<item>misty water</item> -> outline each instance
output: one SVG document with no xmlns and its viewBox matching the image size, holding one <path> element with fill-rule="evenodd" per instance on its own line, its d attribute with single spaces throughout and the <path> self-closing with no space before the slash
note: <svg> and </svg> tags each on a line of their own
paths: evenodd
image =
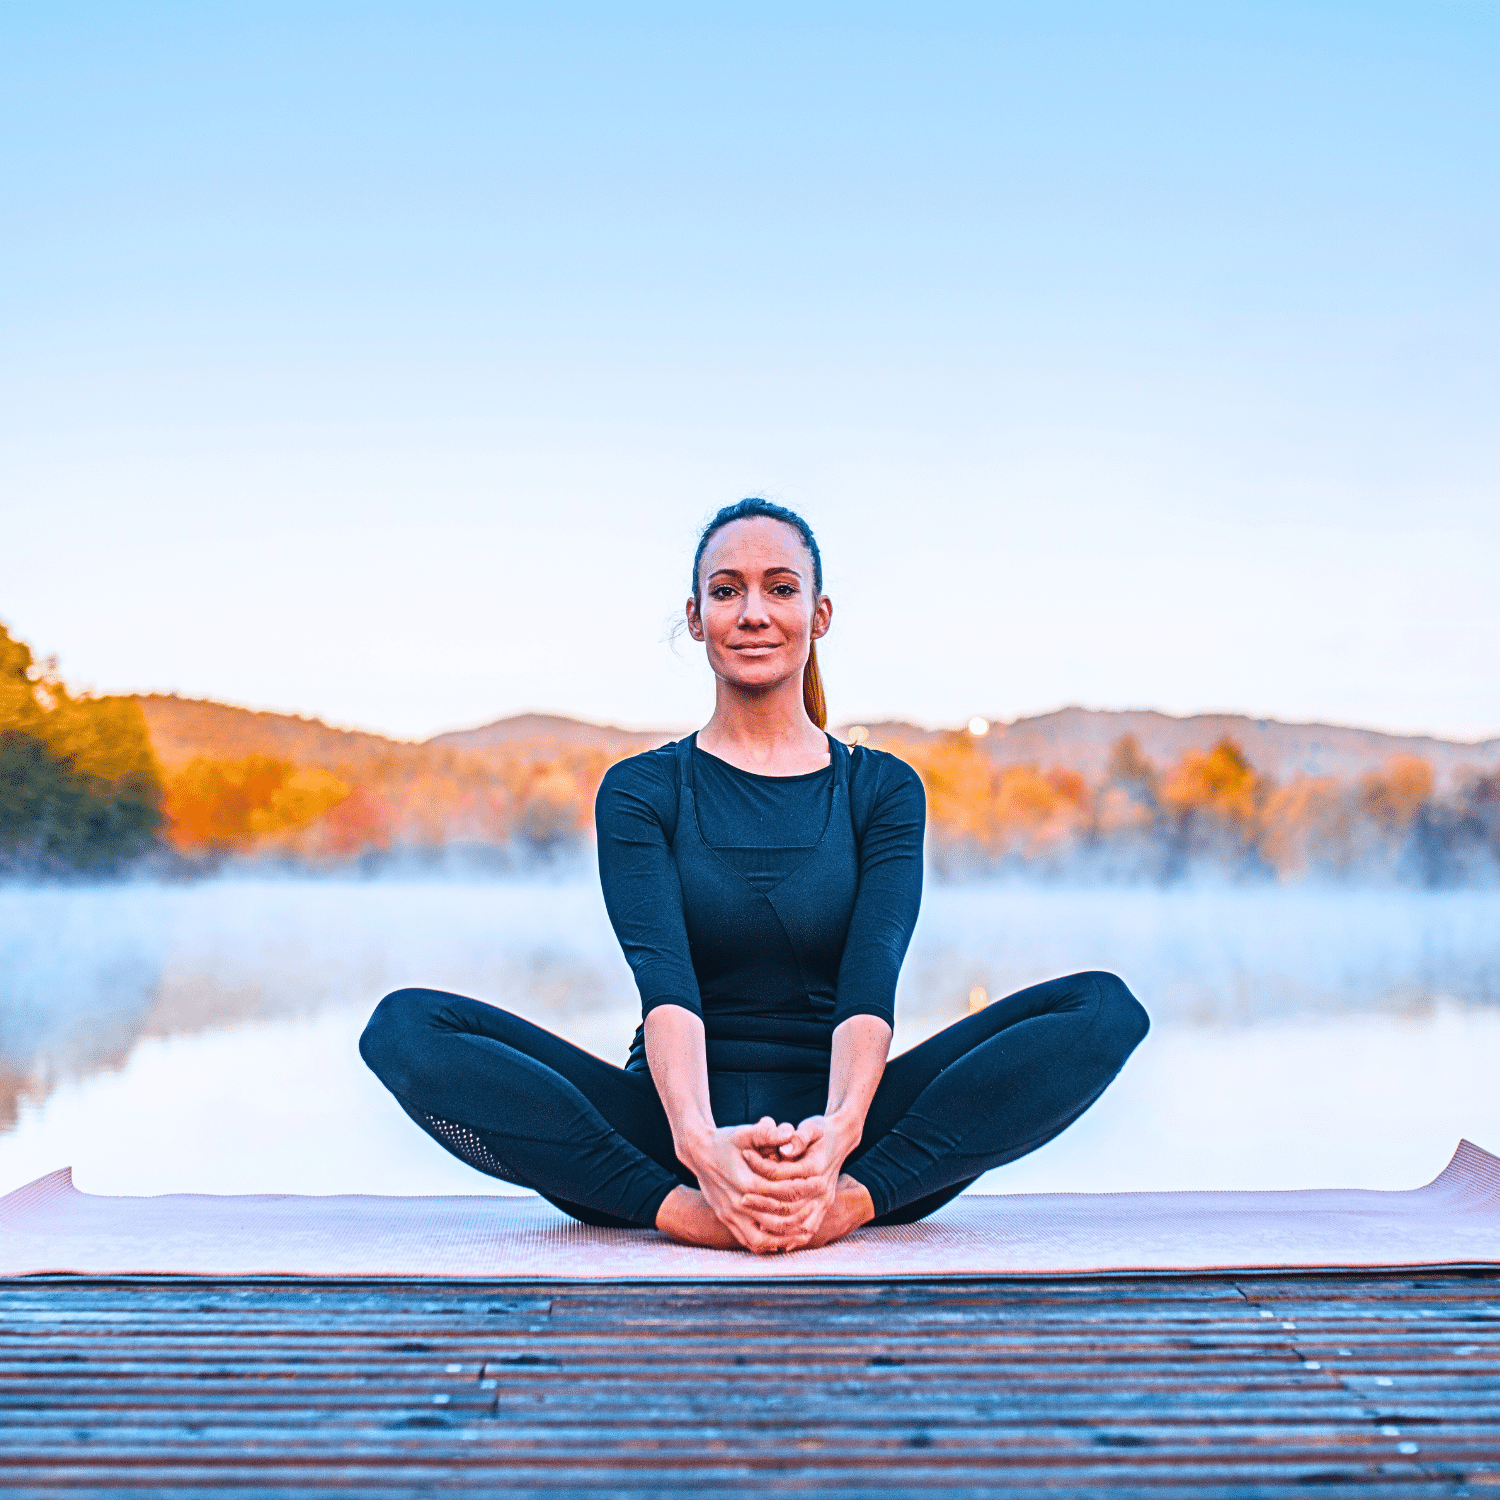
<svg viewBox="0 0 1500 1500">
<path fill-rule="evenodd" d="M 93 1192 L 517 1192 L 456 1162 L 414 1128 L 359 1061 L 355 1040 L 376 999 L 407 983 L 450 989 L 509 1007 L 613 1061 L 622 1061 L 637 1018 L 633 987 L 592 882 L 222 881 L 188 885 L 0 889 L 0 1193 L 69 1164 L 80 1187 Z M 1105 967 L 1122 975 L 1153 1014 L 1153 1032 L 1096 1108 L 1054 1144 L 981 1180 L 979 1191 L 1117 1190 L 1191 1187 L 1414 1186 L 1435 1175 L 1461 1135 L 1500 1152 L 1500 892 L 1092 889 L 930 885 L 898 998 L 898 1051 L 965 1014 L 976 984 L 995 996 L 1062 972 Z"/>
</svg>

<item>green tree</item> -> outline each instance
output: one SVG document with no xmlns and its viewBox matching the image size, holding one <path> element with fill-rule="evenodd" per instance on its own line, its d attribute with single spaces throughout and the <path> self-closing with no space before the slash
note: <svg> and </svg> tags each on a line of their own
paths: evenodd
<svg viewBox="0 0 1500 1500">
<path fill-rule="evenodd" d="M 73 697 L 48 664 L 36 662 L 29 648 L 0 625 L 0 869 L 29 874 L 100 871 L 117 867 L 154 846 L 162 821 L 162 783 L 141 709 L 134 699 Z"/>
</svg>

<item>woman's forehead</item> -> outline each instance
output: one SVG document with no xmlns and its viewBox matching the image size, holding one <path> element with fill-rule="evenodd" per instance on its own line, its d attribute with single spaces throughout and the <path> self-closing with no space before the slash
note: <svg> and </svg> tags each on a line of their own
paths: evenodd
<svg viewBox="0 0 1500 1500">
<path fill-rule="evenodd" d="M 758 570 L 773 566 L 791 567 L 800 574 L 806 571 L 810 555 L 799 533 L 790 525 L 770 517 L 752 517 L 735 520 L 725 525 L 710 538 L 704 552 L 703 563 L 705 570 L 728 568 L 743 570 L 753 567 Z"/>
</svg>

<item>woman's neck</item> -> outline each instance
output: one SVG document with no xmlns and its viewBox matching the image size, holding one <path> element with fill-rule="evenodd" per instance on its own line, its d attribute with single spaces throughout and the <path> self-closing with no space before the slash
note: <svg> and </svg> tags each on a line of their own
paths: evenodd
<svg viewBox="0 0 1500 1500">
<path fill-rule="evenodd" d="M 831 762 L 828 738 L 809 718 L 802 700 L 800 679 L 766 694 L 744 695 L 718 681 L 715 713 L 697 735 L 698 747 L 742 770 L 770 776 L 800 775 L 825 768 Z M 787 688 L 795 688 L 795 697 Z"/>
</svg>

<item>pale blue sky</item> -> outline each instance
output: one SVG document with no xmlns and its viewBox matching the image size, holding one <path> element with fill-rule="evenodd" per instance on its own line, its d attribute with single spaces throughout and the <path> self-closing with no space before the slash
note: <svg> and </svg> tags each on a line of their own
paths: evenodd
<svg viewBox="0 0 1500 1500">
<path fill-rule="evenodd" d="M 643 724 L 701 721 L 708 693 L 696 647 L 661 639 L 684 594 L 694 528 L 720 502 L 764 492 L 804 510 L 823 538 L 836 616 L 825 659 L 835 717 L 1003 718 L 1069 703 L 1247 711 L 1475 736 L 1500 732 L 1499 442 L 1500 8 L 1493 3 L 1158 5 L 44 4 L 13 0 L 0 15 L 0 439 L 3 443 L 0 619 L 98 690 L 177 689 L 416 736 L 534 707 Z"/>
</svg>

